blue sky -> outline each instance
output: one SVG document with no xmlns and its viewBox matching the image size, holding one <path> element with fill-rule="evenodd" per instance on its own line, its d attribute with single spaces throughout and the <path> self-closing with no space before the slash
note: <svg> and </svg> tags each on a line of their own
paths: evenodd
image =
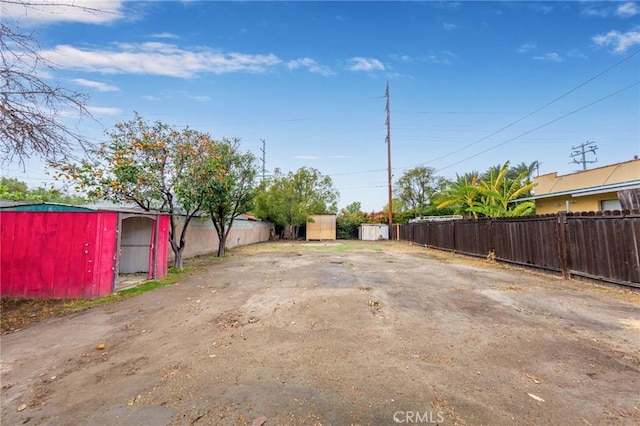
<svg viewBox="0 0 640 426">
<path fill-rule="evenodd" d="M 56 65 L 46 75 L 48 81 L 90 94 L 89 104 L 99 123 L 84 121 L 77 126 L 88 137 L 103 140 L 104 129 L 131 118 L 134 110 L 150 121 L 160 120 L 178 126 L 189 126 L 217 137 L 241 137 L 243 148 L 260 156 L 261 139 L 266 140 L 266 166 L 269 172 L 278 167 L 287 173 L 307 165 L 331 176 L 341 194 L 340 207 L 359 200 L 365 211 L 380 210 L 387 201 L 385 84 L 390 83 L 392 164 L 395 180 L 411 167 L 428 164 L 448 179 L 472 170 L 482 170 L 508 160 L 513 163 L 541 161 L 540 173 L 568 173 L 580 168 L 570 160 L 571 147 L 590 140 L 598 145 L 596 166 L 629 160 L 640 153 L 640 21 L 640 2 L 481 2 L 344 2 L 74 1 L 78 4 L 88 4 L 109 13 L 89 14 L 62 6 L 46 7 L 40 12 L 2 3 L 2 15 L 25 30 L 34 32 L 44 56 Z M 32 186 L 51 182 L 38 161 L 28 161 L 26 173 L 16 164 L 3 164 L 2 175 L 20 178 Z M 599 74 L 595 79 L 530 116 L 524 117 Z"/>
</svg>

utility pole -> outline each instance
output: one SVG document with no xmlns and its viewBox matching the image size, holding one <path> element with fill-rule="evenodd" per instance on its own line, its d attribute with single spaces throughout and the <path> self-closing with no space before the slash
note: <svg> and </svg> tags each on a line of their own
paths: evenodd
<svg viewBox="0 0 640 426">
<path fill-rule="evenodd" d="M 266 161 L 266 142 L 264 139 L 260 139 L 261 143 L 262 141 L 262 146 L 261 150 L 262 154 L 262 180 L 266 179 L 265 178 L 266 168 L 265 169 Z"/>
<path fill-rule="evenodd" d="M 392 216 L 392 179 L 391 156 L 391 134 L 390 127 L 391 129 L 390 116 L 390 100 L 389 83 L 387 80 L 386 88 L 385 92 L 386 104 L 385 110 L 387 115 L 386 118 L 386 125 L 387 131 L 386 142 L 387 146 L 388 168 L 388 223 L 391 227 L 393 221 Z"/>
<path fill-rule="evenodd" d="M 572 152 L 570 157 L 574 158 L 571 163 L 580 164 L 582 165 L 582 170 L 586 170 L 586 165 L 589 163 L 597 163 L 597 158 L 594 160 L 586 160 L 586 154 L 590 152 L 595 155 L 595 152 L 598 148 L 594 142 L 586 142 L 581 144 L 576 147 L 572 147 Z M 580 156 L 580 159 L 576 159 L 577 156 Z"/>
</svg>

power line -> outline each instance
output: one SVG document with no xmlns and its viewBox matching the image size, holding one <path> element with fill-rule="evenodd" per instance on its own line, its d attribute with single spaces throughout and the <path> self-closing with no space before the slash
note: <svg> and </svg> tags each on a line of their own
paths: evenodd
<svg viewBox="0 0 640 426">
<path fill-rule="evenodd" d="M 475 141 L 449 153 L 423 163 L 412 166 L 415 167 L 431 163 L 450 156 L 488 139 L 537 113 L 562 99 L 606 73 L 640 53 L 640 48 L 626 57 L 602 71 L 588 79 L 572 89 L 566 92 L 540 107 L 534 110 L 520 118 L 482 138 Z"/>
<path fill-rule="evenodd" d="M 640 84 L 640 80 L 632 84 L 607 95 L 592 102 L 568 113 L 525 132 L 475 154 L 450 164 L 437 170 L 440 171 L 461 163 L 497 148 L 531 133 L 543 128 L 580 111 L 614 96 L 622 92 Z"/>
<path fill-rule="evenodd" d="M 528 113 L 524 116 L 499 129 L 484 137 L 462 147 L 442 156 L 409 167 L 395 168 L 395 170 L 405 170 L 428 164 L 445 158 L 464 150 L 485 140 L 505 130 L 537 113 L 564 98 L 596 79 L 639 54 L 640 48 L 619 61 L 581 83 L 577 86 L 555 98 L 555 99 Z M 378 172 L 385 171 L 385 169 L 377 169 L 358 172 L 347 172 L 339 174 L 334 174 L 330 176 L 345 175 L 351 175 Z M 600 101 L 599 100 L 569 113 L 555 120 L 548 123 L 549 124 L 568 116 Z M 509 140 L 508 142 L 530 133 L 546 125 L 541 126 Z M 445 167 L 446 168 L 461 163 L 465 159 Z M 471 157 L 471 158 L 494 148 L 490 148 Z M 609 96 L 612 96 L 620 92 L 617 92 Z M 496 146 L 501 146 L 505 142 Z M 603 100 L 608 97 L 600 99 Z"/>
<path fill-rule="evenodd" d="M 356 186 L 342 186 L 336 185 L 336 188 L 340 190 L 353 189 L 360 189 L 379 188 L 383 188 L 387 186 L 386 182 L 385 183 L 379 184 Z"/>
</svg>

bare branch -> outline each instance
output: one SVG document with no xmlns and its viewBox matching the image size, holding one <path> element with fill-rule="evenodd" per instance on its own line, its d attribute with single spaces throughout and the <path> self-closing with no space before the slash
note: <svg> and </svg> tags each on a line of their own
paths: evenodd
<svg viewBox="0 0 640 426">
<path fill-rule="evenodd" d="M 32 34 L 26 34 L 10 27 L 4 23 L 0 23 L 0 153 L 3 162 L 11 162 L 15 161 L 24 166 L 24 161 L 33 156 L 51 161 L 62 157 L 77 158 L 78 154 L 90 147 L 91 143 L 82 135 L 65 125 L 62 118 L 71 116 L 93 118 L 87 107 L 88 95 L 48 83 L 40 76 L 43 71 L 52 67 L 40 53 L 39 45 Z M 45 7 L 47 3 L 2 0 L 5 3 L 20 4 L 26 7 L 37 6 Z M 91 7 L 77 6 L 88 11 L 95 12 Z"/>
</svg>

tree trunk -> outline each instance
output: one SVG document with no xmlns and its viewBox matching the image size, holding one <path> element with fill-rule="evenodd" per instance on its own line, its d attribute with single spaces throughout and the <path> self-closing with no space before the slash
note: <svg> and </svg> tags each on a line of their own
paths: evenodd
<svg viewBox="0 0 640 426">
<path fill-rule="evenodd" d="M 186 243 L 185 236 L 186 238 L 186 231 L 192 216 L 187 216 L 184 224 L 180 234 L 179 241 L 177 241 L 176 234 L 177 225 L 175 221 L 175 216 L 172 215 L 170 221 L 170 227 L 169 240 L 172 250 L 174 254 L 174 268 L 179 270 L 183 270 L 183 254 Z"/>
<path fill-rule="evenodd" d="M 182 270 L 183 268 L 183 251 L 184 247 L 181 248 L 177 250 L 174 250 L 175 259 L 174 264 L 174 268 L 178 270 Z"/>
<path fill-rule="evenodd" d="M 226 244 L 228 229 L 223 221 L 215 221 L 214 218 L 213 212 L 211 212 L 211 219 L 213 223 L 217 233 L 219 244 L 217 254 L 218 257 L 223 257 L 225 254 Z M 219 217 L 224 217 L 223 215 L 219 215 Z"/>
<path fill-rule="evenodd" d="M 223 232 L 223 234 L 221 238 L 220 239 L 217 256 L 222 258 L 225 254 L 226 244 L 228 234 L 227 232 Z"/>
</svg>

